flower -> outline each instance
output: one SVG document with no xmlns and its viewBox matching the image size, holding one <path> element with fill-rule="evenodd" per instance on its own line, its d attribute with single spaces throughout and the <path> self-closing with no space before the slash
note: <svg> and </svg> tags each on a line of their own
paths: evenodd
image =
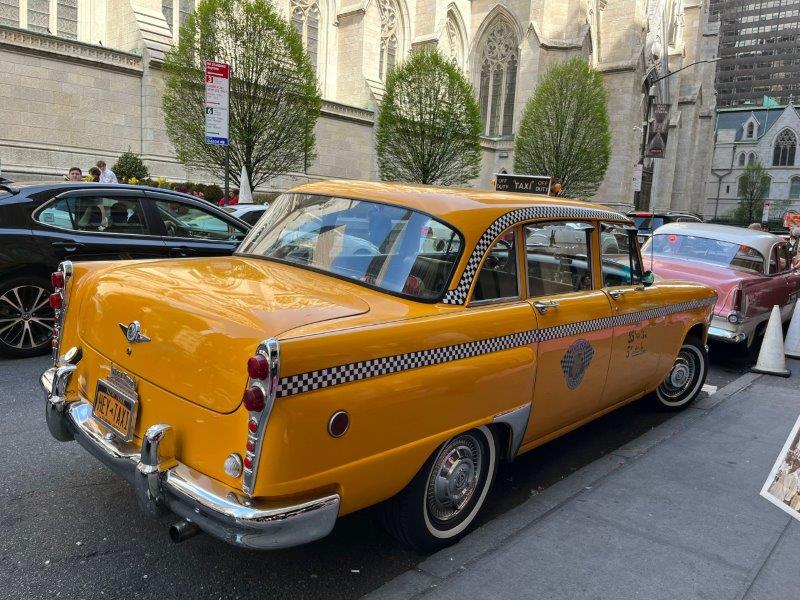
<svg viewBox="0 0 800 600">
<path fill-rule="evenodd" d="M 128 183 L 132 185 L 138 185 L 139 183 L 139 179 L 134 176 L 128 179 Z"/>
</svg>

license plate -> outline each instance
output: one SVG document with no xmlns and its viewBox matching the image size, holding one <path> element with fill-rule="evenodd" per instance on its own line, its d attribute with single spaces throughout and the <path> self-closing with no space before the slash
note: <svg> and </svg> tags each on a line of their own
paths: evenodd
<svg viewBox="0 0 800 600">
<path fill-rule="evenodd" d="M 103 422 L 123 437 L 124 441 L 130 441 L 132 437 L 138 399 L 135 392 L 120 389 L 106 381 L 98 380 L 93 411 L 94 417 Z"/>
</svg>

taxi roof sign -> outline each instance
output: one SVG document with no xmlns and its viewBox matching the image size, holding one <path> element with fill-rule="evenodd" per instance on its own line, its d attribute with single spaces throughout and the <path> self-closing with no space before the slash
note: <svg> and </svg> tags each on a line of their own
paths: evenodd
<svg viewBox="0 0 800 600">
<path fill-rule="evenodd" d="M 499 173 L 495 175 L 495 191 L 501 191 L 522 193 L 547 195 L 550 193 L 551 181 L 551 177 L 547 176 L 510 174 L 506 173 Z"/>
</svg>

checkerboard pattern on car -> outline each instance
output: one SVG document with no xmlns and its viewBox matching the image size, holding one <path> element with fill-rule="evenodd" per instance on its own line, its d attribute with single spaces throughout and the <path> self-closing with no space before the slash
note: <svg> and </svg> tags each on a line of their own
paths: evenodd
<svg viewBox="0 0 800 600">
<path fill-rule="evenodd" d="M 623 315 L 583 321 L 542 329 L 533 329 L 507 335 L 436 348 L 417 351 L 335 366 L 281 378 L 277 392 L 279 398 L 366 379 L 473 357 L 541 342 L 580 335 L 590 332 L 621 326 L 713 305 L 717 299 L 713 297 L 708 299 L 696 300 Z"/>
<path fill-rule="evenodd" d="M 598 209 L 553 205 L 528 207 L 508 212 L 493 222 L 480 238 L 469 258 L 456 288 L 447 292 L 441 301 L 447 304 L 464 304 L 471 285 L 484 255 L 498 235 L 507 228 L 521 222 L 536 219 L 600 219 L 616 221 L 628 221 L 627 217 L 619 213 Z"/>
</svg>

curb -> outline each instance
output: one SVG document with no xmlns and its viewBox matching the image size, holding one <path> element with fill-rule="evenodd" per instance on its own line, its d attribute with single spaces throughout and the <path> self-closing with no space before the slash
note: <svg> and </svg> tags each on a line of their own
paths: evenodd
<svg viewBox="0 0 800 600">
<path fill-rule="evenodd" d="M 539 521 L 611 474 L 705 416 L 723 402 L 749 387 L 764 375 L 747 372 L 720 389 L 714 394 L 697 401 L 687 409 L 657 427 L 585 466 L 549 487 L 540 493 L 473 531 L 456 544 L 431 555 L 416 566 L 369 593 L 364 597 L 373 600 L 404 600 L 422 595 L 468 567 Z"/>
</svg>

